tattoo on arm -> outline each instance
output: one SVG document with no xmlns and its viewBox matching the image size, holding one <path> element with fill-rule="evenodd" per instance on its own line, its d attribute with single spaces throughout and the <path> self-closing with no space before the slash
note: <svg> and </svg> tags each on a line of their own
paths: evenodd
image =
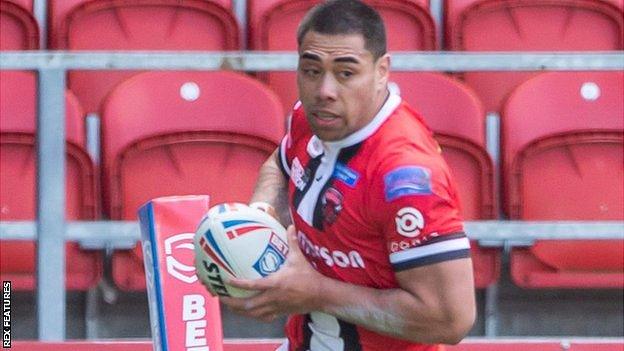
<svg viewBox="0 0 624 351">
<path fill-rule="evenodd" d="M 250 203 L 260 201 L 269 203 L 275 208 L 278 218 L 283 225 L 287 226 L 292 223 L 289 212 L 287 197 L 287 192 L 288 180 L 284 175 L 280 168 L 277 157 L 280 149 L 277 149 L 267 160 L 261 167 L 254 191 Z"/>
</svg>

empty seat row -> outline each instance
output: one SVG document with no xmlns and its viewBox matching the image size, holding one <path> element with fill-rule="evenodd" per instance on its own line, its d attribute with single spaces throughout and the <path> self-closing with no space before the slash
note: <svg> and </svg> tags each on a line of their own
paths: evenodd
<svg viewBox="0 0 624 351">
<path fill-rule="evenodd" d="M 239 50 L 241 46 L 238 24 L 233 14 L 231 0 L 198 0 L 181 2 L 173 0 L 116 1 L 108 0 L 49 0 L 49 49 L 69 50 Z M 454 0 L 445 2 L 444 33 L 447 51 L 551 51 L 622 50 L 624 46 L 623 0 L 571 0 L 554 2 L 550 0 Z M 251 50 L 296 50 L 295 32 L 298 24 L 307 10 L 321 1 L 317 0 L 248 0 L 248 45 Z M 389 51 L 437 50 L 435 22 L 432 18 L 428 0 L 367 0 L 378 9 L 387 26 Z M 32 14 L 32 0 L 1 0 L 2 49 L 36 49 L 38 45 L 38 29 Z M 504 100 L 515 87 L 537 73 L 470 72 L 459 75 L 460 79 L 473 88 L 483 103 L 486 111 L 501 111 Z M 103 100 L 115 85 L 136 72 L 97 72 L 72 72 L 68 79 L 68 86 L 77 96 L 87 112 L 99 112 Z M 286 110 L 296 101 L 293 73 L 272 72 L 260 74 L 261 79 L 277 91 Z M 395 73 L 397 79 L 411 80 L 411 73 Z"/>
<path fill-rule="evenodd" d="M 149 72 L 136 75 L 117 86 L 107 99 L 102 114 L 102 172 L 98 171 L 84 150 L 83 117 L 75 97 L 67 93 L 67 220 L 99 219 L 98 199 L 103 198 L 103 213 L 112 220 L 136 220 L 136 209 L 149 199 L 165 195 L 210 194 L 214 202 L 249 200 L 260 165 L 276 146 L 284 130 L 284 112 L 276 95 L 265 85 L 242 74 L 227 72 Z M 554 220 L 577 219 L 599 220 L 624 219 L 624 175 L 622 162 L 624 109 L 621 94 L 624 87 L 624 72 L 546 73 L 528 81 L 515 90 L 505 106 L 502 127 L 502 136 L 505 210 L 512 220 Z M 460 188 L 464 216 L 467 220 L 496 219 L 498 210 L 494 206 L 494 167 L 485 149 L 484 110 L 477 96 L 459 81 L 438 73 L 417 73 L 409 89 L 401 89 L 402 97 L 420 111 L 433 129 Z M 35 82 L 33 72 L 1 72 L 0 127 L 1 165 L 0 220 L 26 220 L 34 218 L 34 184 Z M 544 241 L 526 249 L 514 249 L 512 253 L 512 276 L 518 285 L 528 287 L 623 287 L 624 267 L 622 242 L 556 242 Z M 32 245 L 2 242 L 2 279 L 12 279 L 16 288 L 33 289 L 34 251 Z M 100 259 L 93 252 L 80 250 L 74 243 L 68 253 L 68 288 L 85 289 L 94 284 L 101 273 Z M 133 251 L 117 251 L 113 261 L 113 274 L 116 284 L 127 290 L 144 289 L 142 254 L 138 248 Z M 477 287 L 485 287 L 499 279 L 500 251 L 473 244 L 473 254 Z"/>
<path fill-rule="evenodd" d="M 36 108 L 36 81 L 34 73 L 0 70 L 0 220 L 33 220 L 36 216 L 35 190 L 36 178 L 35 164 L 37 160 L 35 146 Z M 67 220 L 94 220 L 98 218 L 96 176 L 96 168 L 84 148 L 85 141 L 83 111 L 74 95 L 68 92 L 66 96 L 66 216 Z M 33 289 L 34 283 L 35 261 L 34 257 L 35 247 L 34 242 L 16 242 L 2 241 L 0 248 L 0 272 L 3 280 L 11 280 L 16 289 Z M 98 253 L 80 250 L 78 243 L 67 243 L 66 248 L 67 256 L 71 263 L 67 265 L 68 274 L 67 285 L 69 289 L 83 289 L 99 282 L 102 270 L 101 258 Z"/>
</svg>

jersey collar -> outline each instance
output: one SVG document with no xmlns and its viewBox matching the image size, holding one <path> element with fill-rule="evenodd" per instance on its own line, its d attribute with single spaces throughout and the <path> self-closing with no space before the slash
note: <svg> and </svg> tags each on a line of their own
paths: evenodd
<svg viewBox="0 0 624 351">
<path fill-rule="evenodd" d="M 359 143 L 374 134 L 389 117 L 400 104 L 403 99 L 390 88 L 390 93 L 387 99 L 373 119 L 367 125 L 343 139 L 335 141 L 326 141 L 322 142 L 323 146 L 328 149 L 339 149 L 351 146 Z M 315 134 L 312 139 L 319 139 Z"/>
</svg>

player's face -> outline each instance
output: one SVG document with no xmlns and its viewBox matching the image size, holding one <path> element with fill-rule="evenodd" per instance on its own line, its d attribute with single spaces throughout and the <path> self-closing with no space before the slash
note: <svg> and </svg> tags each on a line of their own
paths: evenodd
<svg viewBox="0 0 624 351">
<path fill-rule="evenodd" d="M 322 140 L 333 141 L 342 139 L 363 127 L 371 121 L 383 104 L 387 96 L 387 83 L 389 64 L 389 55 L 384 55 L 375 62 L 371 52 L 366 49 L 364 39 L 360 34 L 338 35 L 328 35 L 310 31 L 304 37 L 299 48 L 299 58 L 297 74 L 298 92 L 311 129 Z"/>
</svg>

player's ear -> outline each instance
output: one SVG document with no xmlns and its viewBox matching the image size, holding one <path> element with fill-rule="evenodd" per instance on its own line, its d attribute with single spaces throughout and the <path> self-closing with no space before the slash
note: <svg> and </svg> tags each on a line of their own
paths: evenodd
<svg viewBox="0 0 624 351">
<path fill-rule="evenodd" d="M 379 89 L 385 89 L 389 80 L 390 68 L 390 55 L 387 53 L 382 56 L 378 58 L 375 67 L 377 87 Z"/>
</svg>

